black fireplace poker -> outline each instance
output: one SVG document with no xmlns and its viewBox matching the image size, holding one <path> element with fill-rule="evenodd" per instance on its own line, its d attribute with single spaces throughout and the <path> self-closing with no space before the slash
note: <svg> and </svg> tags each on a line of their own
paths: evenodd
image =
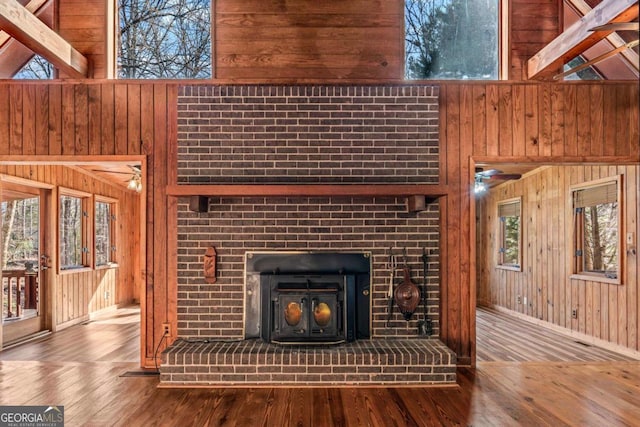
<svg viewBox="0 0 640 427">
<path fill-rule="evenodd" d="M 427 286 L 428 264 L 428 256 L 426 251 L 426 247 L 423 247 L 422 261 L 423 263 L 423 282 L 421 288 L 421 294 L 424 313 L 424 319 L 418 322 L 418 335 L 423 336 L 431 336 L 433 333 L 433 329 L 432 320 L 428 317 L 427 298 Z"/>
</svg>

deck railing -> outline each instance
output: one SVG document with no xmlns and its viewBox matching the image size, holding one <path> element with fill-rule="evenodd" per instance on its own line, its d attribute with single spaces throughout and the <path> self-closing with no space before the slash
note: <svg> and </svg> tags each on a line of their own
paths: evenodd
<svg viewBox="0 0 640 427">
<path fill-rule="evenodd" d="M 38 304 L 38 292 L 37 273 L 24 270 L 2 270 L 2 277 L 3 302 L 2 313 L 3 319 L 16 319 L 21 317 L 25 309 L 32 309 L 37 310 Z"/>
</svg>

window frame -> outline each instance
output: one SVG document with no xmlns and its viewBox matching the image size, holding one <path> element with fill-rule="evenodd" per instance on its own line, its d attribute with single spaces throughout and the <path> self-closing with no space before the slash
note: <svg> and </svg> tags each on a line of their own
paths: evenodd
<svg viewBox="0 0 640 427">
<path fill-rule="evenodd" d="M 90 270 L 92 269 L 92 255 L 91 253 L 92 241 L 91 237 L 92 233 L 92 220 L 93 215 L 92 208 L 92 194 L 81 191 L 63 187 L 59 187 L 57 199 L 57 242 L 58 273 L 61 274 Z M 62 222 L 60 217 L 61 213 L 62 197 L 73 197 L 81 200 L 82 217 L 80 223 L 81 243 L 82 247 L 81 252 L 81 264 L 76 266 L 66 266 L 62 265 L 62 228 L 61 230 Z"/>
<path fill-rule="evenodd" d="M 522 196 L 498 201 L 496 205 L 497 222 L 497 251 L 496 268 L 514 271 L 522 271 L 522 259 L 523 261 L 522 250 L 523 225 L 522 216 Z M 507 264 L 504 262 L 505 244 L 506 234 L 504 217 L 499 214 L 501 206 L 518 203 L 518 214 L 519 222 L 517 247 L 518 251 L 517 264 Z"/>
<path fill-rule="evenodd" d="M 572 221 L 571 237 L 572 245 L 570 250 L 572 270 L 570 277 L 572 279 L 589 281 L 620 285 L 623 284 L 624 261 L 623 242 L 624 231 L 623 216 L 624 209 L 623 190 L 623 179 L 622 175 L 616 175 L 570 186 L 569 198 Z M 616 277 L 607 277 L 606 273 L 587 271 L 583 271 L 583 257 L 578 255 L 578 251 L 584 251 L 584 218 L 580 218 L 575 206 L 575 193 L 578 191 L 606 185 L 615 182 L 616 186 L 617 219 L 618 223 L 617 229 L 618 237 L 616 244 L 617 255 L 617 264 Z"/>
<path fill-rule="evenodd" d="M 511 37 L 510 32 L 510 2 L 503 0 L 497 0 L 496 11 L 496 24 L 497 28 L 496 43 L 497 77 L 490 79 L 478 79 L 487 82 L 505 80 L 509 80 L 511 51 L 510 50 Z M 403 0 L 402 5 L 403 42 L 402 73 L 401 78 L 407 81 L 417 81 L 421 79 L 407 79 L 407 49 L 405 45 L 407 37 L 407 19 L 406 15 L 407 11 L 407 0 Z M 442 80 L 442 77 L 427 77 L 423 80 Z M 455 81 L 456 79 L 450 80 Z"/>
<path fill-rule="evenodd" d="M 92 260 L 94 269 L 98 270 L 103 269 L 114 268 L 118 266 L 117 261 L 117 236 L 116 229 L 118 208 L 117 203 L 117 199 L 99 195 L 94 195 L 93 206 L 93 211 L 94 215 L 93 222 L 93 255 Z M 98 251 L 96 247 L 98 226 L 97 225 L 97 203 L 102 203 L 109 206 L 109 219 L 110 223 L 109 228 L 109 252 L 108 261 L 104 264 L 98 264 L 97 259 Z"/>
</svg>

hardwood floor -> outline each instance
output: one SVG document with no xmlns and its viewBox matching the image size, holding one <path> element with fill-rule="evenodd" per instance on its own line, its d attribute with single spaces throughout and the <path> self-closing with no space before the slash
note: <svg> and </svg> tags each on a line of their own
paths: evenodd
<svg viewBox="0 0 640 427">
<path fill-rule="evenodd" d="M 29 344 L 0 353 L 0 405 L 64 405 L 66 426 L 152 426 L 203 425 L 222 426 L 443 426 L 457 425 L 492 426 L 637 426 L 640 419 L 640 361 L 632 361 L 609 352 L 603 355 L 598 349 L 577 344 L 581 355 L 574 360 L 563 350 L 565 360 L 520 362 L 528 352 L 519 344 L 509 352 L 513 336 L 531 333 L 519 320 L 480 312 L 478 324 L 479 347 L 485 360 L 511 357 L 514 361 L 479 361 L 476 369 L 459 369 L 458 386 L 445 388 L 341 388 L 157 389 L 157 377 L 122 377 L 123 373 L 137 369 L 137 350 L 131 347 L 139 346 L 135 323 L 93 322 L 64 331 L 43 342 Z M 567 338 L 544 332 L 537 332 L 548 339 L 540 341 L 536 335 L 529 341 L 551 346 Z M 586 357 L 582 352 L 593 353 L 597 359 L 582 360 Z M 507 336 L 493 332 L 511 330 Z"/>
</svg>

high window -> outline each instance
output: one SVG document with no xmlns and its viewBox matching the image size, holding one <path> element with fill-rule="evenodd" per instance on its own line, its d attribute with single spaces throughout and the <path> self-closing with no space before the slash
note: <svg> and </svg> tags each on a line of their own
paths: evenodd
<svg viewBox="0 0 640 427">
<path fill-rule="evenodd" d="M 498 27 L 499 17 L 498 10 L 499 0 L 405 0 L 405 78 L 410 79 L 498 79 L 499 60 L 498 55 Z"/>
<path fill-rule="evenodd" d="M 65 270 L 81 268 L 90 266 L 89 249 L 89 196 L 75 191 L 61 189 L 61 194 L 59 200 L 59 260 L 60 270 Z"/>
<path fill-rule="evenodd" d="M 146 79 L 161 78 L 208 78 L 212 76 L 211 53 L 211 0 L 118 0 L 119 31 L 118 76 L 122 78 Z"/>
<path fill-rule="evenodd" d="M 620 214 L 619 205 L 620 199 L 619 188 L 619 177 L 614 179 L 597 181 L 572 188 L 572 198 L 574 213 L 574 234 L 575 258 L 574 273 L 584 275 L 614 279 L 618 278 L 620 246 L 619 238 L 620 234 Z"/>
<path fill-rule="evenodd" d="M 108 266 L 115 262 L 116 241 L 115 236 L 115 232 L 116 206 L 114 201 L 102 197 L 96 196 L 95 207 L 95 231 L 94 235 L 95 257 L 95 267 L 101 267 Z"/>
<path fill-rule="evenodd" d="M 521 203 L 520 198 L 502 201 L 498 203 L 498 214 L 499 222 L 498 232 L 499 239 L 498 266 L 516 269 L 520 269 L 521 265 Z"/>
</svg>

